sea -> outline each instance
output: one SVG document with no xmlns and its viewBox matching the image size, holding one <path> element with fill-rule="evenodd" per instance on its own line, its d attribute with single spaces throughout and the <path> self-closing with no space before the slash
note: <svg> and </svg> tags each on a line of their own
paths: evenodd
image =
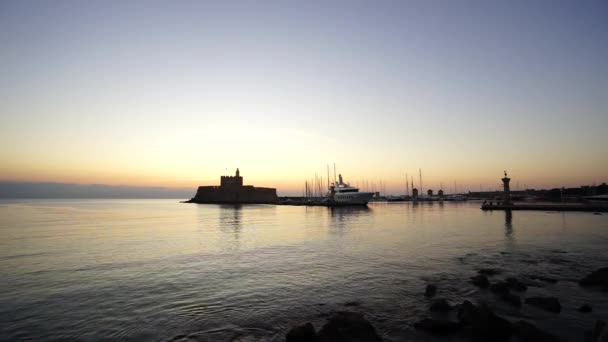
<svg viewBox="0 0 608 342">
<path fill-rule="evenodd" d="M 525 320 L 568 341 L 584 341 L 584 333 L 592 329 L 596 320 L 608 318 L 608 294 L 600 289 L 579 287 L 578 280 L 593 270 L 608 266 L 608 214 L 534 211 L 519 212 L 483 211 L 477 202 L 447 203 L 372 203 L 367 207 L 338 208 L 262 205 L 215 205 L 187 204 L 174 200 L 49 200 L 0 200 L 0 341 L 34 340 L 39 341 L 283 341 L 290 328 L 310 321 L 318 330 L 334 311 L 356 311 L 364 314 L 385 341 L 421 341 L 444 340 L 415 330 L 414 322 L 432 315 L 428 310 L 432 300 L 424 296 L 426 284 L 437 285 L 436 298 L 445 298 L 453 305 L 465 300 L 488 303 L 498 315 L 512 321 Z M 490 278 L 493 282 L 514 275 L 532 285 L 520 296 L 556 296 L 561 301 L 562 313 L 547 312 L 526 304 L 519 308 L 509 305 L 488 291 L 473 286 L 469 280 L 481 268 L 494 268 L 501 273 Z M 576 310 L 583 304 L 591 304 L 593 311 L 585 314 Z M 538 280 L 538 275 L 553 281 Z"/>
</svg>

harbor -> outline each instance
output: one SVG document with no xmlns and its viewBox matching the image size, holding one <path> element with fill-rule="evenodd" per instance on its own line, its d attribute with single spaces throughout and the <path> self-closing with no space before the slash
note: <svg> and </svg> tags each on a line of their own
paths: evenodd
<svg viewBox="0 0 608 342">
<path fill-rule="evenodd" d="M 511 210 L 525 210 L 548 211 L 570 211 L 593 212 L 608 212 L 608 201 L 602 201 L 602 199 L 608 200 L 605 196 L 598 196 L 594 197 L 596 200 L 592 202 L 582 203 L 514 203 L 511 196 L 510 185 L 511 178 L 507 177 L 507 173 L 505 170 L 504 176 L 501 180 L 503 184 L 503 190 L 502 199 L 497 201 L 484 201 L 481 207 L 481 209 L 485 211 L 500 210 L 510 211 Z"/>
<path fill-rule="evenodd" d="M 414 181 L 406 176 L 405 195 L 387 195 L 384 188 L 384 196 L 378 191 L 363 191 L 358 187 L 344 180 L 342 174 L 338 174 L 334 165 L 334 181 L 330 183 L 329 170 L 328 165 L 327 191 L 323 192 L 324 183 L 323 178 L 316 176 L 311 182 L 305 181 L 304 192 L 302 196 L 278 196 L 276 188 L 258 187 L 251 185 L 243 185 L 243 178 L 237 168 L 234 176 L 220 176 L 220 186 L 199 186 L 194 197 L 183 203 L 214 204 L 269 204 L 289 206 L 333 207 L 356 206 L 366 206 L 371 202 L 411 202 L 416 203 L 439 202 L 452 202 L 477 201 L 482 202 L 480 209 L 484 211 L 506 210 L 553 211 L 608 212 L 608 187 L 605 183 L 593 188 L 583 186 L 579 189 L 595 194 L 591 196 L 564 196 L 564 192 L 572 189 L 563 189 L 541 190 L 540 193 L 548 192 L 549 195 L 554 195 L 555 190 L 559 191 L 559 202 L 555 201 L 555 197 L 542 197 L 530 199 L 528 192 L 512 194 L 510 180 L 505 170 L 502 180 L 502 191 L 472 193 L 474 192 L 445 194 L 442 187 L 436 192 L 429 188 L 424 196 L 414 185 Z M 419 187 L 422 188 L 422 173 L 420 169 L 420 180 Z"/>
</svg>

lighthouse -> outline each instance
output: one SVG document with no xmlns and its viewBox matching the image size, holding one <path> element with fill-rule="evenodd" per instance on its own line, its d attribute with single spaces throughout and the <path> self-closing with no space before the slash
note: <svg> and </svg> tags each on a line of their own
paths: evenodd
<svg viewBox="0 0 608 342">
<path fill-rule="evenodd" d="M 507 173 L 508 172 L 504 171 L 504 176 L 502 179 L 504 191 L 503 189 L 503 205 L 511 205 L 510 186 L 509 184 L 511 179 L 507 177 Z"/>
</svg>

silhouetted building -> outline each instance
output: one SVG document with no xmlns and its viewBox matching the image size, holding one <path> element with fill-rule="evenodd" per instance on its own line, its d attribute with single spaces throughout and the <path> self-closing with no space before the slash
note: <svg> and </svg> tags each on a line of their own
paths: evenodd
<svg viewBox="0 0 608 342">
<path fill-rule="evenodd" d="M 440 189 L 439 191 L 438 189 L 438 195 L 439 197 L 443 197 L 444 195 L 444 191 Z"/>
<path fill-rule="evenodd" d="M 433 196 L 433 191 L 434 190 L 430 189 L 427 191 L 427 195 L 429 196 Z"/>
<path fill-rule="evenodd" d="M 418 189 L 416 188 L 415 187 L 412 191 L 412 196 L 413 198 L 417 198 L 418 196 Z"/>
<path fill-rule="evenodd" d="M 262 188 L 249 185 L 243 185 L 243 179 L 240 175 L 238 167 L 235 176 L 222 176 L 220 186 L 199 186 L 196 195 L 188 202 L 197 203 L 239 204 L 255 203 L 262 204 L 268 203 L 269 204 L 276 203 L 278 199 L 275 188 Z"/>
<path fill-rule="evenodd" d="M 502 178 L 503 186 L 504 187 L 503 194 L 503 205 L 507 205 L 511 204 L 510 186 L 509 183 L 511 179 L 507 177 L 507 173 L 505 170 L 504 174 L 504 178 Z"/>
</svg>

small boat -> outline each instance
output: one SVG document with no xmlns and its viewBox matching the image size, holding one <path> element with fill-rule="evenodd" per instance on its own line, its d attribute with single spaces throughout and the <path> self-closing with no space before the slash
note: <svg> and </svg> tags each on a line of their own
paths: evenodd
<svg viewBox="0 0 608 342">
<path fill-rule="evenodd" d="M 336 206 L 361 205 L 366 205 L 371 200 L 374 195 L 374 192 L 360 192 L 358 188 L 350 186 L 349 184 L 344 182 L 341 174 L 340 173 L 338 184 L 332 184 L 329 189 L 329 197 L 327 201 L 329 205 Z"/>
</svg>

